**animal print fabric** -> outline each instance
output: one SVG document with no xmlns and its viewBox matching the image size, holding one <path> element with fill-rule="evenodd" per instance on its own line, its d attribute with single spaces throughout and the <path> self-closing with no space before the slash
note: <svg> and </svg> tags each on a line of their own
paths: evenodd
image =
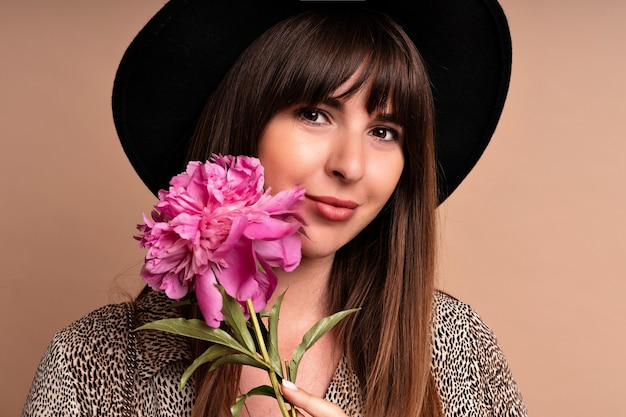
<svg viewBox="0 0 626 417">
<path fill-rule="evenodd" d="M 187 339 L 158 331 L 140 331 L 131 336 L 130 328 L 159 319 L 174 316 L 174 311 L 168 308 L 169 301 L 161 293 L 152 293 L 136 302 L 107 305 L 92 312 L 56 334 L 42 357 L 24 406 L 22 417 L 134 416 L 141 417 L 182 417 L 190 415 L 194 399 L 193 383 L 187 383 L 183 390 L 179 389 L 180 377 L 190 362 Z M 446 294 L 437 292 L 435 298 L 432 370 L 446 417 L 477 416 L 527 416 L 525 404 L 494 335 L 471 307 Z M 343 359 L 337 368 L 326 395 L 326 399 L 340 405 L 349 416 L 362 416 L 359 381 Z M 133 313 L 134 321 L 129 320 L 129 312 Z"/>
</svg>

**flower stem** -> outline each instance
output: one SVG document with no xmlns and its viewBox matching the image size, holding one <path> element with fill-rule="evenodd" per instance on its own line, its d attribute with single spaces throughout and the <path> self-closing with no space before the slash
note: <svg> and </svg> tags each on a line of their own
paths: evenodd
<svg viewBox="0 0 626 417">
<path fill-rule="evenodd" d="M 269 377 L 280 409 L 283 417 L 289 417 L 289 413 L 287 409 L 286 404 L 282 395 L 276 373 L 271 363 L 260 327 L 257 316 L 252 303 L 251 299 L 247 299 L 246 301 L 250 316 L 257 338 L 263 359 L 268 366 L 269 370 L 268 371 Z"/>
</svg>

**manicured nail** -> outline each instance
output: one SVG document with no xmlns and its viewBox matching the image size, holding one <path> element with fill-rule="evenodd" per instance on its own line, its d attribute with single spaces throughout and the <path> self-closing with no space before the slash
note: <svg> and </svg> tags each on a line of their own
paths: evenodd
<svg viewBox="0 0 626 417">
<path fill-rule="evenodd" d="M 298 389 L 298 388 L 293 382 L 286 380 L 288 379 L 283 379 L 282 382 L 282 386 L 287 389 L 293 391 L 297 391 Z"/>
</svg>

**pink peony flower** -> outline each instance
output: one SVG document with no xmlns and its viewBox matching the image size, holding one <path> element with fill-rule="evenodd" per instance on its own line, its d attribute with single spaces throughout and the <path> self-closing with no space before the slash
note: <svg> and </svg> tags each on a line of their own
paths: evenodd
<svg viewBox="0 0 626 417">
<path fill-rule="evenodd" d="M 212 327 L 219 327 L 222 320 L 222 297 L 216 285 L 220 285 L 247 310 L 246 300 L 251 299 L 256 310 L 261 311 L 276 288 L 277 277 L 272 268 L 277 267 L 289 272 L 297 267 L 301 258 L 301 241 L 297 233 L 304 221 L 296 211 L 306 190 L 298 187 L 271 195 L 269 190 L 264 190 L 264 170 L 258 159 L 244 156 L 227 156 L 215 155 L 204 164 L 198 161 L 189 162 L 186 171 L 171 179 L 169 190 L 159 190 L 159 200 L 149 219 L 144 213 L 144 224 L 138 225 L 140 246 L 148 249 L 140 275 L 154 291 L 164 291 L 169 298 L 179 300 L 193 290 L 206 322 Z"/>
</svg>

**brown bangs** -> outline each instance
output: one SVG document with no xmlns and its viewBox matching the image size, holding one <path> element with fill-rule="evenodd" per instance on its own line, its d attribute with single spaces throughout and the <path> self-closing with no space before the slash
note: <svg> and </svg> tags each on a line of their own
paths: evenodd
<svg viewBox="0 0 626 417">
<path fill-rule="evenodd" d="M 369 84 L 368 111 L 373 112 L 391 104 L 397 114 L 410 114 L 421 109 L 420 80 L 414 79 L 415 67 L 422 67 L 419 57 L 414 54 L 410 42 L 395 24 L 390 27 L 391 20 L 379 14 L 365 11 L 356 14 L 353 9 L 349 14 L 341 11 L 324 14 L 321 20 L 314 11 L 299 17 L 298 25 L 285 24 L 274 29 L 278 32 L 274 37 L 283 40 L 277 45 L 273 43 L 264 60 L 270 67 L 264 69 L 264 76 L 273 78 L 264 84 L 268 89 L 263 96 L 272 98 L 276 101 L 267 104 L 275 112 L 296 103 L 316 104 L 328 98 L 341 98 L 350 96 L 365 84 Z M 359 76 L 351 87 L 340 97 L 332 97 L 333 93 L 358 71 Z M 398 120 L 405 125 L 410 120 Z M 404 109 L 413 109 L 409 113 Z M 268 59 L 271 55 L 276 59 Z"/>
</svg>

